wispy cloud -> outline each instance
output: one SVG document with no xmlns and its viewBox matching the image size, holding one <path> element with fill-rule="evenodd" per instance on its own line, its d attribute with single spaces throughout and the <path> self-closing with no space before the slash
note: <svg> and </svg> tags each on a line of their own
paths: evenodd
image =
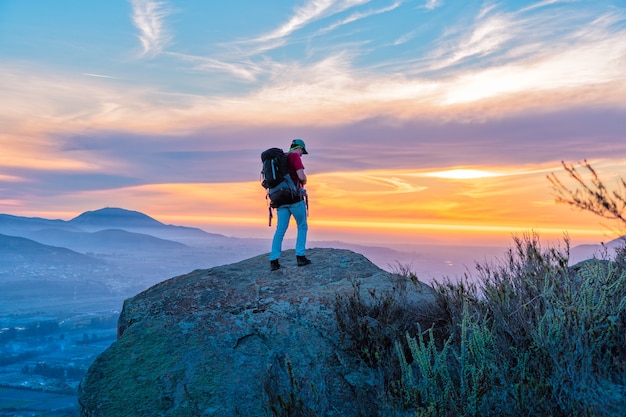
<svg viewBox="0 0 626 417">
<path fill-rule="evenodd" d="M 493 7 L 483 9 L 477 17 L 474 25 L 469 30 L 463 28 L 455 35 L 459 37 L 453 42 L 440 40 L 441 46 L 434 51 L 433 56 L 434 57 L 432 69 L 440 69 L 453 66 L 473 57 L 481 57 L 500 50 L 503 45 L 520 33 L 519 23 L 509 14 L 498 12 L 492 12 Z"/>
<path fill-rule="evenodd" d="M 529 6 L 522 9 L 520 10 L 523 12 L 529 11 L 551 5 L 563 3 L 571 3 L 577 1 L 575 0 L 545 0 L 529 5 Z"/>
<path fill-rule="evenodd" d="M 134 24 L 140 32 L 138 36 L 143 47 L 142 56 L 155 56 L 162 52 L 171 40 L 171 36 L 165 27 L 165 19 L 170 13 L 165 4 L 165 3 L 152 0 L 131 0 L 133 12 L 131 17 Z"/>
<path fill-rule="evenodd" d="M 616 64 L 626 51 L 622 47 L 626 34 L 623 25 L 626 20 L 624 15 L 614 10 L 597 15 L 565 6 L 570 0 L 545 0 L 517 10 L 504 10 L 503 5 L 493 4 L 485 6 L 478 12 L 470 25 L 459 25 L 442 35 L 435 43 L 431 53 L 414 61 L 415 67 L 403 67 L 404 73 L 414 72 L 419 73 L 435 71 L 449 75 L 447 83 L 450 96 L 461 97 L 453 91 L 458 88 L 466 92 L 471 89 L 474 93 L 465 96 L 473 101 L 481 98 L 506 95 L 512 92 L 533 91 L 537 89 L 564 88 L 575 88 L 587 84 L 591 78 L 597 78 L 593 83 L 609 81 L 623 77 L 615 75 Z M 480 88 L 485 94 L 479 93 Z"/>
<path fill-rule="evenodd" d="M 276 29 L 253 40 L 256 42 L 264 42 L 284 38 L 308 23 L 328 14 L 329 10 L 336 4 L 336 0 L 311 0 L 302 7 L 296 9 L 293 16 L 285 23 Z"/>
<path fill-rule="evenodd" d="M 543 46 L 540 53 L 532 54 L 522 59 L 475 71 L 459 73 L 458 78 L 449 81 L 446 104 L 472 102 L 492 97 L 505 96 L 510 94 L 554 90 L 571 91 L 593 85 L 597 88 L 602 85 L 608 85 L 615 82 L 624 83 L 626 79 L 619 63 L 626 57 L 626 32 L 622 30 L 613 30 L 612 26 L 621 21 L 618 16 L 606 15 L 588 23 L 578 31 L 565 35 L 559 40 Z M 610 100 L 611 93 L 605 97 Z"/>
<path fill-rule="evenodd" d="M 3 182 L 19 182 L 26 181 L 26 179 L 17 176 L 5 175 L 0 174 L 0 183 Z"/>
<path fill-rule="evenodd" d="M 295 9 L 293 15 L 288 21 L 277 28 L 265 34 L 248 41 L 248 43 L 263 44 L 269 44 L 273 47 L 281 46 L 284 40 L 298 30 L 312 22 L 344 11 L 356 6 L 359 6 L 370 2 L 372 0 L 310 0 L 303 6 Z"/>
<path fill-rule="evenodd" d="M 253 82 L 257 80 L 259 74 L 268 72 L 267 66 L 261 66 L 249 60 L 242 60 L 234 61 L 222 60 L 208 57 L 198 56 L 173 52 L 168 52 L 167 55 L 177 58 L 183 61 L 190 62 L 194 65 L 194 70 L 201 71 L 218 71 L 227 73 L 239 79 L 249 82 Z"/>
<path fill-rule="evenodd" d="M 386 7 L 377 9 L 373 9 L 368 11 L 362 12 L 356 12 L 343 19 L 328 26 L 322 29 L 320 32 L 328 32 L 333 30 L 339 27 L 368 17 L 373 16 L 391 11 L 397 9 L 402 3 L 402 1 L 397 1 L 392 4 Z"/>
<path fill-rule="evenodd" d="M 82 73 L 82 75 L 90 77 L 103 78 L 114 79 L 118 78 L 117 77 L 105 75 L 100 74 L 88 73 Z"/>
<path fill-rule="evenodd" d="M 418 31 L 414 30 L 407 33 L 406 33 L 394 40 L 393 45 L 396 46 L 403 44 L 409 41 L 415 37 Z"/>
<path fill-rule="evenodd" d="M 424 4 L 424 8 L 429 9 L 427 10 L 432 10 L 442 5 L 443 1 L 444 0 L 427 0 L 425 6 Z"/>
</svg>

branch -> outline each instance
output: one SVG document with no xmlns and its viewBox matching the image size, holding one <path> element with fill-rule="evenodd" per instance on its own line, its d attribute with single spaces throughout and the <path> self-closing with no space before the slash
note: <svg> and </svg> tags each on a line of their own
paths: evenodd
<svg viewBox="0 0 626 417">
<path fill-rule="evenodd" d="M 587 170 L 590 177 L 589 181 L 584 179 L 573 164 L 569 165 L 561 161 L 563 167 L 570 177 L 577 183 L 578 187 L 573 189 L 569 188 L 562 183 L 554 173 L 549 174 L 547 177 L 551 183 L 552 187 L 556 194 L 556 202 L 574 206 L 582 210 L 591 212 L 599 216 L 609 219 L 618 221 L 626 225 L 626 219 L 624 212 L 626 209 L 626 181 L 620 177 L 619 190 L 609 191 L 599 177 L 597 173 L 586 160 L 578 165 Z"/>
</svg>

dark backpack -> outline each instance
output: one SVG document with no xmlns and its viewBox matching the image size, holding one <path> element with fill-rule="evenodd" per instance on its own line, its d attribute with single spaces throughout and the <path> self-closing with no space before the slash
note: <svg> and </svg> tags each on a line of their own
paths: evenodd
<svg viewBox="0 0 626 417">
<path fill-rule="evenodd" d="M 261 176 L 262 185 L 267 191 L 267 197 L 270 201 L 270 226 L 272 216 L 271 209 L 287 204 L 292 204 L 300 201 L 302 197 L 298 188 L 289 174 L 287 156 L 281 148 L 271 148 L 261 153 L 261 158 L 263 165 Z"/>
<path fill-rule="evenodd" d="M 261 174 L 262 182 L 262 186 L 267 189 L 275 188 L 284 178 L 288 173 L 288 165 L 287 156 L 281 148 L 271 148 L 261 153 L 261 158 L 263 165 Z"/>
</svg>

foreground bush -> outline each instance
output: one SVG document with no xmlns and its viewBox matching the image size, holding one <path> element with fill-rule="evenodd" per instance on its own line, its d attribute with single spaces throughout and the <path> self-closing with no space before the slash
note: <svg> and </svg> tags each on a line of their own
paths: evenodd
<svg viewBox="0 0 626 417">
<path fill-rule="evenodd" d="M 356 353 L 359 346 L 378 353 L 377 360 L 367 362 L 387 376 L 383 394 L 379 394 L 380 415 L 461 416 L 622 416 L 626 407 L 626 273 L 622 267 L 624 261 L 590 260 L 573 267 L 568 267 L 568 241 L 564 249 L 542 249 L 536 235 L 514 239 L 515 246 L 495 265 L 477 265 L 478 277 L 467 277 L 458 283 L 446 282 L 434 284 L 439 298 L 433 309 L 441 319 L 437 321 L 422 311 L 415 315 L 416 325 L 346 326 L 347 311 L 365 316 L 376 310 L 365 308 L 372 301 L 359 299 L 358 292 L 349 300 L 338 300 L 336 308 L 340 322 Z M 399 304 L 391 304 L 389 295 L 381 296 L 394 311 L 393 317 L 402 317 L 405 324 L 411 312 L 398 312 Z M 398 329 L 393 345 L 394 349 L 389 350 L 389 329 Z M 368 323 L 367 317 L 352 317 L 358 323 Z"/>
</svg>

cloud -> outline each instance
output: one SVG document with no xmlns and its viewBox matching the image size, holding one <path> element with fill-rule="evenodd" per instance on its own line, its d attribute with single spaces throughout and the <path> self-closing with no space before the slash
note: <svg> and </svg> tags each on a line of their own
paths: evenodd
<svg viewBox="0 0 626 417">
<path fill-rule="evenodd" d="M 429 10 L 433 10 L 436 8 L 441 6 L 443 2 L 443 0 L 427 0 L 425 5 L 423 7 Z"/>
<path fill-rule="evenodd" d="M 141 42 L 143 49 L 141 56 L 146 56 L 150 57 L 155 56 L 161 53 L 171 40 L 171 36 L 165 27 L 165 19 L 171 12 L 166 8 L 165 3 L 152 0 L 131 0 L 132 8 L 133 9 L 132 18 L 133 23 L 140 32 L 138 36 Z"/>
<path fill-rule="evenodd" d="M 530 5 L 520 10 L 523 12 L 525 12 L 540 8 L 557 4 L 570 3 L 576 2 L 578 0 L 544 0 Z"/>
<path fill-rule="evenodd" d="M 366 4 L 368 0 L 339 1 L 311 0 L 296 10 L 285 23 L 264 35 L 228 45 L 228 51 L 207 57 L 171 52 L 167 54 L 192 64 L 192 70 L 224 74 L 209 79 L 216 87 L 237 85 L 238 94 L 202 96 L 188 95 L 188 104 L 184 104 L 186 119 L 235 121 L 236 115 L 255 115 L 270 107 L 276 111 L 265 112 L 268 124 L 287 119 L 307 123 L 332 120 L 342 123 L 379 115 L 394 115 L 400 118 L 413 117 L 417 114 L 448 115 L 455 106 L 463 106 L 463 112 L 472 111 L 467 105 L 478 102 L 485 103 L 479 113 L 499 112 L 538 106 L 548 107 L 555 102 L 560 106 L 571 96 L 574 106 L 587 100 L 592 90 L 595 101 L 604 94 L 606 102 L 620 101 L 622 93 L 607 83 L 625 81 L 621 70 L 625 52 L 626 34 L 622 26 L 624 17 L 616 13 L 602 15 L 561 7 L 564 2 L 544 1 L 523 9 L 505 11 L 502 4 L 492 4 L 477 11 L 469 26 L 459 22 L 453 25 L 455 29 L 432 42 L 432 53 L 412 58 L 374 60 L 371 66 L 356 66 L 366 55 L 391 45 L 400 46 L 412 41 L 418 34 L 417 29 L 391 41 L 333 42 L 331 47 L 311 33 L 307 59 L 279 60 L 264 52 L 286 45 L 293 33 L 314 22 Z M 335 29 L 344 24 L 398 8 L 401 3 L 395 2 L 382 9 L 355 12 L 327 28 Z M 182 95 L 170 94 L 168 99 L 186 101 Z M 555 91 L 544 105 L 541 95 Z M 502 99 L 512 104 L 502 111 Z M 585 89 L 584 95 L 578 94 L 577 89 Z M 116 109 L 117 115 L 128 105 Z M 168 104 L 159 98 L 158 103 Z M 368 42 L 367 51 L 362 48 Z"/>
<path fill-rule="evenodd" d="M 605 16 L 579 31 L 568 36 L 569 47 L 563 48 L 561 42 L 549 47 L 544 48 L 542 54 L 537 54 L 532 61 L 528 58 L 517 62 L 462 74 L 455 80 L 450 81 L 448 92 L 442 103 L 449 104 L 467 102 L 474 102 L 487 98 L 534 91 L 567 90 L 583 89 L 589 86 L 599 86 L 614 83 L 625 84 L 626 76 L 621 67 L 626 57 L 626 32 L 619 32 L 612 34 L 606 30 L 606 21 L 614 21 L 609 16 Z"/>
<path fill-rule="evenodd" d="M 402 1 L 396 1 L 388 6 L 383 8 L 375 9 L 363 12 L 356 12 L 343 19 L 324 28 L 320 30 L 320 33 L 327 32 L 331 31 L 346 24 L 348 24 L 362 19 L 391 11 L 397 9 L 402 3 Z"/>
<path fill-rule="evenodd" d="M 295 9 L 293 15 L 289 20 L 278 27 L 263 35 L 238 43 L 241 44 L 263 44 L 259 49 L 255 49 L 251 52 L 254 54 L 276 48 L 283 45 L 288 37 L 295 32 L 313 22 L 318 20 L 370 2 L 372 0 L 310 0 L 303 6 Z"/>
<path fill-rule="evenodd" d="M 294 9 L 292 16 L 284 23 L 264 34 L 243 40 L 221 43 L 222 53 L 207 57 L 175 52 L 167 52 L 168 55 L 192 63 L 195 71 L 220 72 L 229 74 L 248 83 L 259 81 L 260 77 L 264 75 L 268 76 L 272 74 L 283 73 L 284 64 L 272 60 L 266 53 L 288 45 L 293 34 L 298 31 L 305 28 L 311 23 L 337 14 L 352 8 L 369 3 L 372 0 L 309 0 L 302 6 Z M 337 24 L 332 28 L 373 15 L 397 8 L 403 2 L 397 1 L 390 6 L 380 10 L 354 14 Z"/>
<path fill-rule="evenodd" d="M 0 174 L 0 183 L 5 182 L 21 182 L 26 180 L 24 178 L 10 175 L 4 175 Z"/>
<path fill-rule="evenodd" d="M 504 175 L 502 174 L 488 171 L 484 170 L 472 169 L 449 169 L 449 170 L 433 172 L 424 175 L 428 176 L 447 179 L 470 180 L 480 178 L 485 178 L 499 176 Z"/>
<path fill-rule="evenodd" d="M 315 20 L 327 14 L 336 3 L 336 0 L 309 0 L 304 6 L 296 9 L 293 16 L 285 23 L 271 32 L 254 39 L 251 41 L 258 42 L 265 42 L 279 39 L 283 39 L 310 22 Z"/>
<path fill-rule="evenodd" d="M 418 31 L 414 30 L 404 34 L 393 41 L 393 45 L 396 46 L 403 44 L 409 41 L 415 37 Z"/>
<path fill-rule="evenodd" d="M 255 63 L 249 60 L 238 60 L 234 62 L 207 57 L 197 56 L 173 52 L 168 52 L 167 54 L 183 61 L 194 63 L 194 70 L 199 71 L 220 71 L 231 75 L 239 79 L 249 82 L 253 82 L 257 81 L 260 74 L 269 72 L 267 66 L 263 66 Z"/>
<path fill-rule="evenodd" d="M 626 56 L 626 32 L 623 27 L 624 17 L 617 12 L 589 17 L 569 16 L 560 9 L 561 18 L 555 17 L 556 10 L 540 18 L 483 9 L 473 25 L 455 36 L 454 42 L 441 38 L 436 42 L 446 44 L 445 53 L 398 65 L 391 60 L 382 72 L 377 66 L 357 67 L 355 62 L 360 51 L 327 52 L 321 59 L 284 61 L 229 58 L 205 58 L 168 52 L 200 69 L 208 68 L 238 75 L 250 88 L 209 94 L 183 92 L 145 83 L 140 80 L 116 80 L 90 76 L 78 78 L 57 72 L 50 68 L 40 74 L 33 69 L 2 64 L 0 111 L 3 124 L 20 132 L 56 134 L 63 132 L 94 131 L 156 133 L 171 137 L 188 135 L 213 129 L 217 126 L 284 126 L 289 129 L 317 125 L 331 127 L 349 126 L 372 118 L 400 124 L 412 119 L 431 120 L 441 123 L 495 120 L 527 113 L 608 106 L 623 108 L 626 80 L 622 67 Z M 365 1 L 337 2 L 308 2 L 304 9 L 309 10 L 302 22 Z M 586 23 L 560 32 L 560 40 L 545 38 L 549 29 L 575 20 Z M 477 54 L 491 54 L 502 58 L 488 60 L 487 64 L 455 65 Z M 451 56 L 459 58 L 442 65 L 447 70 L 434 76 L 427 71 Z M 508 25 L 511 34 L 497 37 Z M 214 77 L 205 77 L 201 83 L 211 83 Z"/>
<path fill-rule="evenodd" d="M 81 73 L 81 75 L 88 76 L 88 77 L 105 78 L 112 79 L 116 79 L 117 77 L 105 75 L 100 74 L 88 73 Z"/>
<path fill-rule="evenodd" d="M 597 17 L 611 15 L 611 12 L 602 12 L 569 8 L 564 5 L 570 1 L 542 1 L 521 9 L 507 10 L 503 4 L 489 4 L 479 9 L 470 23 L 459 22 L 442 34 L 438 40 L 433 43 L 434 47 L 422 62 L 426 63 L 425 71 L 453 71 L 465 68 L 490 67 L 532 59 L 543 54 L 570 49 L 580 43 L 582 39 L 576 39 L 579 28 L 598 26 Z M 623 30 L 604 27 L 604 34 L 612 34 Z M 612 15 L 623 22 L 624 16 Z"/>
<path fill-rule="evenodd" d="M 516 38 L 526 31 L 521 29 L 520 24 L 513 15 L 495 11 L 495 6 L 491 6 L 480 11 L 473 25 L 469 27 L 462 26 L 453 32 L 448 34 L 438 42 L 439 46 L 430 54 L 431 66 L 428 70 L 437 70 L 449 68 L 473 57 L 483 57 L 491 53 L 498 52 L 506 42 Z"/>
</svg>

